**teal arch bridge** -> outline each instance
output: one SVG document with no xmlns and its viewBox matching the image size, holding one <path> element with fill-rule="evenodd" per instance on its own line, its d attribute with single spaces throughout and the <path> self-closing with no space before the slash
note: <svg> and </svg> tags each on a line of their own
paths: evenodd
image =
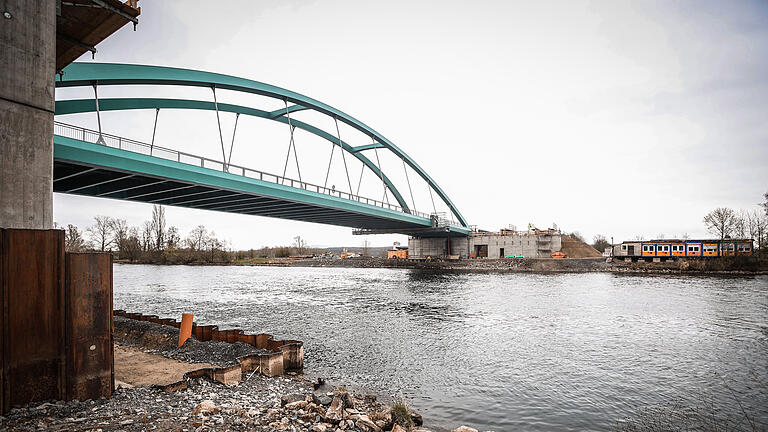
<svg viewBox="0 0 768 432">
<path fill-rule="evenodd" d="M 73 63 L 56 79 L 56 88 L 93 87 L 94 99 L 57 100 L 55 108 L 57 119 L 54 125 L 54 192 L 288 219 L 350 227 L 358 234 L 375 233 L 400 233 L 423 237 L 468 235 L 472 230 L 449 197 L 419 165 L 397 146 L 367 125 L 335 108 L 295 92 L 252 80 L 202 71 L 155 66 L 95 63 Z M 101 112 L 125 110 L 155 109 L 155 129 L 159 110 L 207 110 L 216 111 L 222 155 L 221 161 L 154 145 L 154 131 L 151 143 L 145 143 L 105 133 L 101 129 Z M 230 163 L 235 134 L 228 155 L 221 130 L 220 116 L 222 112 L 235 113 L 235 131 L 239 115 L 251 116 L 286 124 L 291 134 L 285 164 L 287 169 L 292 147 L 299 178 L 288 177 Z M 362 169 L 371 171 L 383 190 L 383 199 L 359 196 L 360 183 L 355 192 L 347 170 L 348 191 L 329 187 L 323 186 L 302 180 L 294 140 L 295 128 L 311 133 L 331 143 L 331 161 L 335 147 L 339 147 L 346 171 L 346 157 L 353 157 L 362 163 Z M 98 98 L 98 87 L 117 85 L 206 87 L 212 89 L 213 101 L 163 98 Z M 240 105 L 218 103 L 216 90 L 226 90 L 261 95 L 281 101 L 285 108 L 271 111 Z M 406 165 L 427 183 L 433 206 L 435 198 L 442 201 L 450 212 L 417 212 Z M 390 152 L 402 161 L 411 199 L 410 204 L 381 167 L 378 150 Z M 312 110 L 331 117 L 336 125 L 335 131 L 329 132 L 290 115 L 304 110 Z M 98 131 L 60 122 L 60 115 L 95 112 L 98 122 Z M 342 140 L 338 125 L 340 121 L 370 138 L 370 144 L 354 146 Z"/>
</svg>

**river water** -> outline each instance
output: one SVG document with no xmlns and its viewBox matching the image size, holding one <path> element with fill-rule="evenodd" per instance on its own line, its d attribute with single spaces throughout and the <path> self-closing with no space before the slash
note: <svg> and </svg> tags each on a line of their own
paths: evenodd
<svg viewBox="0 0 768 432">
<path fill-rule="evenodd" d="M 464 424 L 483 430 L 519 430 L 548 431 L 615 430 L 616 421 L 647 407 L 679 403 L 714 406 L 733 418 L 742 418 L 740 404 L 760 421 L 768 423 L 768 277 L 627 276 L 604 273 L 580 274 L 494 274 L 430 273 L 401 269 L 376 269 L 114 265 L 114 308 L 179 319 L 181 312 L 193 312 L 197 322 L 305 341 L 305 372 L 354 389 L 405 398 L 432 426 L 453 427 Z"/>
</svg>

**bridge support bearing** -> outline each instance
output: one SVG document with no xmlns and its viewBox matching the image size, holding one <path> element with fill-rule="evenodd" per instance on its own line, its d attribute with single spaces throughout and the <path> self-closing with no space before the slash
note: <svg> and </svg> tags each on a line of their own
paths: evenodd
<svg viewBox="0 0 768 432">
<path fill-rule="evenodd" d="M 53 131 L 55 61 L 56 1 L 39 2 L 16 0 L 9 0 L 4 7 L 10 18 L 0 15 L 2 36 L 0 44 L 0 76 L 3 82 L 0 86 L 0 227 L 10 228 L 50 229 L 53 222 L 52 203 Z"/>
</svg>

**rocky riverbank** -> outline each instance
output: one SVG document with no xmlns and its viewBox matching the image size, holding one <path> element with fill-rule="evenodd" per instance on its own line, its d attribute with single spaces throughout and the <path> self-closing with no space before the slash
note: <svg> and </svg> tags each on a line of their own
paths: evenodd
<svg viewBox="0 0 768 432">
<path fill-rule="evenodd" d="M 755 257 L 729 257 L 694 259 L 682 259 L 677 261 L 657 262 L 626 262 L 603 257 L 597 258 L 579 258 L 559 259 L 541 258 L 438 260 L 424 261 L 362 257 L 346 259 L 312 258 L 286 263 L 286 266 L 301 267 L 377 268 L 400 268 L 441 271 L 472 272 L 509 272 L 532 273 L 589 273 L 593 272 L 655 274 L 706 274 L 721 275 L 768 274 L 768 260 Z"/>
<path fill-rule="evenodd" d="M 203 342 L 191 338 L 180 348 L 175 346 L 179 330 L 169 326 L 115 317 L 115 375 L 121 377 L 111 399 L 80 401 L 48 401 L 15 408 L 0 418 L 0 429 L 19 431 L 47 430 L 60 431 L 68 430 L 99 431 L 115 430 L 136 431 L 254 431 L 371 432 L 394 431 L 431 432 L 423 427 L 422 417 L 402 404 L 387 405 L 374 395 L 353 394 L 342 387 L 332 387 L 321 379 L 311 383 L 299 374 L 269 377 L 253 372 L 243 373 L 239 384 L 226 385 L 205 377 L 185 378 L 186 384 L 182 390 L 169 391 L 165 381 L 147 385 L 131 385 L 132 381 L 145 384 L 148 380 L 176 379 L 186 371 L 198 367 L 229 365 L 243 354 L 251 354 L 255 348 L 246 344 L 211 341 Z M 462 427 L 458 432 L 473 432 L 470 428 Z M 132 361 L 142 364 L 126 364 Z"/>
</svg>

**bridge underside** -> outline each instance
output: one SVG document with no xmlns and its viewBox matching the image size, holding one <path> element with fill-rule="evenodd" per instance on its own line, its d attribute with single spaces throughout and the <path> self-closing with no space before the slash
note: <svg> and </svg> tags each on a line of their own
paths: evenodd
<svg viewBox="0 0 768 432">
<path fill-rule="evenodd" d="M 430 219 L 318 193 L 223 172 L 117 149 L 60 136 L 54 136 L 54 192 L 226 212 L 328 224 L 366 230 L 394 232 L 414 235 L 430 227 Z"/>
</svg>

